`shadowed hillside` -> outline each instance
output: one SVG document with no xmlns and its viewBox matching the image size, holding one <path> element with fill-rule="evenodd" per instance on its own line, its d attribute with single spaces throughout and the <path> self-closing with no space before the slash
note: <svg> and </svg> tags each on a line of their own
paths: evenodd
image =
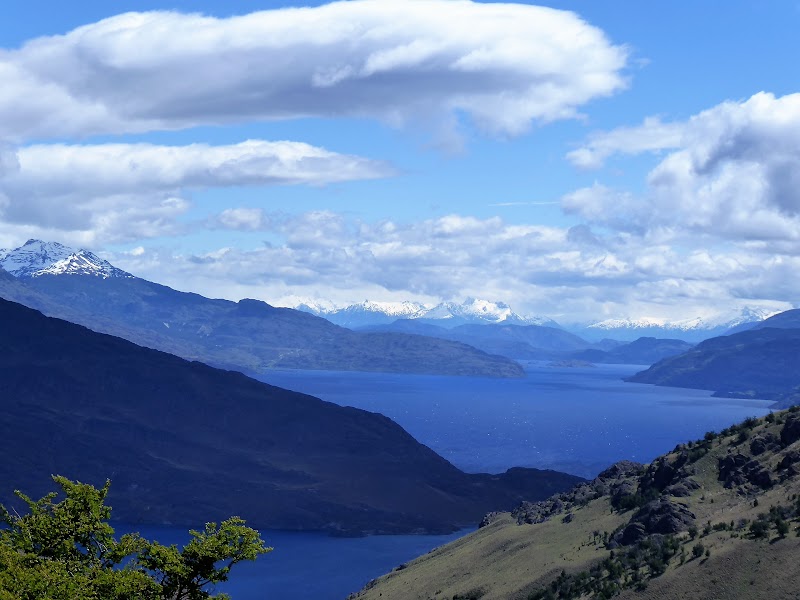
<svg viewBox="0 0 800 600">
<path fill-rule="evenodd" d="M 717 395 L 739 397 L 760 398 L 774 400 L 787 407 L 796 401 L 800 384 L 800 329 L 760 328 L 704 341 L 685 353 L 663 360 L 629 378 L 627 381 L 669 386 L 713 390 Z"/>
<path fill-rule="evenodd" d="M 221 367 L 262 374 L 272 369 L 311 369 L 505 377 L 523 377 L 524 373 L 520 365 L 505 357 L 491 355 L 462 343 L 423 336 L 391 333 L 358 333 L 297 310 L 273 307 L 257 300 L 230 301 L 209 299 L 196 294 L 182 292 L 134 277 L 104 279 L 87 275 L 44 275 L 22 280 L 0 280 L 0 297 L 23 304 L 52 316 L 78 323 L 97 331 L 121 337 L 138 344 Z"/>
<path fill-rule="evenodd" d="M 0 431 L 0 480 L 37 496 L 44 494 L 49 473 L 61 474 L 100 486 L 108 476 L 114 483 L 109 500 L 118 519 L 134 522 L 188 524 L 240 515 L 259 527 L 328 531 L 341 534 L 451 531 L 474 522 L 495 504 L 509 507 L 528 494 L 544 497 L 579 480 L 567 474 L 515 468 L 502 475 L 467 475 L 421 444 L 391 420 L 378 414 L 336 405 L 249 379 L 240 373 L 224 371 L 145 348 L 0 300 L 0 343 L 6 351 L 0 354 L 0 398 L 4 404 Z M 9 500 L 12 490 L 8 484 L 0 493 L 0 502 Z"/>
</svg>

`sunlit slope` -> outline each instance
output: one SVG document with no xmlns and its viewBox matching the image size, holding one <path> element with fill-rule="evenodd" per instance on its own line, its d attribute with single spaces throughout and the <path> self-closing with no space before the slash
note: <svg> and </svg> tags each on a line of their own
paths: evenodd
<svg viewBox="0 0 800 600">
<path fill-rule="evenodd" d="M 800 518 L 800 412 L 781 412 L 759 420 L 753 419 L 697 442 L 680 446 L 646 466 L 620 462 L 593 481 L 543 502 L 524 504 L 511 513 L 488 514 L 480 530 L 413 561 L 376 580 L 355 596 L 360 599 L 411 599 L 466 598 L 497 599 L 604 598 L 620 595 L 625 598 L 796 598 L 800 592 L 800 539 L 797 535 Z"/>
</svg>

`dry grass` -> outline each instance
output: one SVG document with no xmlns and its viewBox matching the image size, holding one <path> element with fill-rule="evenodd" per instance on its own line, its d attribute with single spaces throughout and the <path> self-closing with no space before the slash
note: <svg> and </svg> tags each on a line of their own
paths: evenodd
<svg viewBox="0 0 800 600">
<path fill-rule="evenodd" d="M 575 511 L 573 521 L 565 524 L 560 515 L 542 524 L 518 526 L 508 513 L 489 526 L 436 550 L 377 580 L 373 586 L 358 595 L 359 600 L 450 600 L 455 596 L 473 597 L 485 600 L 520 600 L 549 583 L 563 570 L 569 573 L 582 571 L 610 554 L 595 537 L 594 532 L 611 532 L 630 518 L 631 513 L 612 513 L 608 498 L 600 498 Z M 737 442 L 737 435 L 716 439 L 710 451 L 696 462 L 694 478 L 701 486 L 690 497 L 674 499 L 685 504 L 696 514 L 701 543 L 710 550 L 710 556 L 688 560 L 695 542 L 685 533 L 681 535 L 687 560 L 682 564 L 677 556 L 664 574 L 650 581 L 645 591 L 624 591 L 620 598 L 649 600 L 684 598 L 693 600 L 716 599 L 800 599 L 800 539 L 795 532 L 796 522 L 786 538 L 761 541 L 750 540 L 746 530 L 702 532 L 706 524 L 738 524 L 743 520 L 753 521 L 772 506 L 793 504 L 792 496 L 800 493 L 800 478 L 795 478 L 762 493 L 744 494 L 725 488 L 718 478 L 718 460 L 730 452 L 750 455 L 749 441 Z M 750 434 L 780 433 L 781 423 L 770 424 L 762 421 Z M 773 470 L 784 452 L 761 456 Z M 474 596 L 464 595 L 476 591 Z"/>
<path fill-rule="evenodd" d="M 569 572 L 582 569 L 608 554 L 601 542 L 593 542 L 593 531 L 612 531 L 626 520 L 624 516 L 611 512 L 607 499 L 599 499 L 576 511 L 571 523 L 563 523 L 560 516 L 541 524 L 520 526 L 507 514 L 490 525 L 438 549 L 381 578 L 375 586 L 358 596 L 359 600 L 385 599 L 422 600 L 451 598 L 455 595 L 478 589 L 484 590 L 484 600 L 522 598 L 540 582 L 547 582 L 564 569 Z"/>
</svg>

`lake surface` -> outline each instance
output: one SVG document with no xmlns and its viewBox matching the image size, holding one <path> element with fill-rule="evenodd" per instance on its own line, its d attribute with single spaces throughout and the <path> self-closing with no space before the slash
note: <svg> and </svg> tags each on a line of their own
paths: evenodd
<svg viewBox="0 0 800 600">
<path fill-rule="evenodd" d="M 311 371 L 277 372 L 261 378 L 268 383 L 317 396 L 333 403 L 379 412 L 395 420 L 417 439 L 467 472 L 501 472 L 515 465 L 555 469 L 590 478 L 614 462 L 625 458 L 645 463 L 683 442 L 701 437 L 706 431 L 719 430 L 747 417 L 766 414 L 770 401 L 711 398 L 711 392 L 628 383 L 621 380 L 646 367 L 631 365 L 602 365 L 579 368 L 553 368 L 541 363 L 527 363 L 527 379 L 500 379 Z"/>
<path fill-rule="evenodd" d="M 372 579 L 391 570 L 400 564 L 422 555 L 471 531 L 467 530 L 444 536 L 377 536 L 362 538 L 333 538 L 322 534 L 261 530 L 262 539 L 275 550 L 252 562 L 240 563 L 233 568 L 231 581 L 217 587 L 215 592 L 226 592 L 235 600 L 343 600 L 351 593 L 357 591 Z M 164 544 L 175 544 L 181 548 L 190 538 L 186 530 L 168 526 L 129 526 L 114 524 L 117 535 L 135 530 L 148 539 L 155 539 Z"/>
<path fill-rule="evenodd" d="M 501 472 L 514 465 L 562 470 L 589 478 L 617 460 L 628 459 L 647 462 L 678 444 L 750 417 L 768 413 L 769 401 L 712 398 L 709 392 L 626 383 L 621 380 L 644 367 L 629 365 L 603 365 L 593 368 L 552 368 L 540 363 L 527 364 L 528 378 L 518 380 L 307 371 L 276 372 L 262 378 L 267 383 L 307 393 L 338 404 L 382 413 L 394 419 L 419 440 L 461 468 L 473 472 Z M 229 592 L 234 600 L 342 600 L 372 579 L 415 557 L 460 536 L 383 536 L 354 539 L 336 539 L 317 534 L 264 531 L 261 536 L 276 549 L 254 563 L 238 565 L 233 572 L 233 581 L 217 590 Z M 166 543 L 184 544 L 188 539 L 184 530 L 162 528 L 139 528 L 142 534 Z"/>
</svg>

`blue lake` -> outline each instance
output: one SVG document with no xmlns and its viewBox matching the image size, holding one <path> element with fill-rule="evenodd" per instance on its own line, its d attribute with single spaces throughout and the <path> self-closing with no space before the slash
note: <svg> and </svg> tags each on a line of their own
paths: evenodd
<svg viewBox="0 0 800 600">
<path fill-rule="evenodd" d="M 464 470 L 474 472 L 501 472 L 514 465 L 562 470 L 589 478 L 621 458 L 647 462 L 684 441 L 701 437 L 706 431 L 722 429 L 747 417 L 768 413 L 769 402 L 712 398 L 708 392 L 625 383 L 621 379 L 643 368 L 639 366 L 604 365 L 593 368 L 554 368 L 535 363 L 527 365 L 528 378 L 515 380 L 334 372 L 276 372 L 262 378 L 265 382 L 316 396 L 331 402 L 378 412 L 393 418 L 416 438 Z M 355 539 L 338 539 L 316 534 L 266 531 L 261 533 L 274 552 L 251 564 L 238 565 L 233 571 L 233 581 L 218 590 L 230 593 L 234 600 L 342 600 L 375 577 L 458 536 L 384 536 Z M 186 533 L 172 528 L 143 528 L 140 533 L 167 543 L 185 543 Z"/>
<path fill-rule="evenodd" d="M 277 372 L 261 378 L 268 383 L 310 394 L 340 405 L 351 406 L 388 415 L 419 440 L 467 472 L 501 472 L 515 465 L 559 470 L 590 478 L 615 461 L 626 459 L 647 462 L 682 442 L 701 437 L 706 431 L 722 429 L 749 416 L 766 414 L 769 401 L 713 398 L 711 392 L 628 383 L 621 380 L 645 367 L 633 365 L 602 365 L 580 368 L 553 368 L 540 363 L 527 364 L 527 379 L 503 379 L 327 372 Z"/>
</svg>

